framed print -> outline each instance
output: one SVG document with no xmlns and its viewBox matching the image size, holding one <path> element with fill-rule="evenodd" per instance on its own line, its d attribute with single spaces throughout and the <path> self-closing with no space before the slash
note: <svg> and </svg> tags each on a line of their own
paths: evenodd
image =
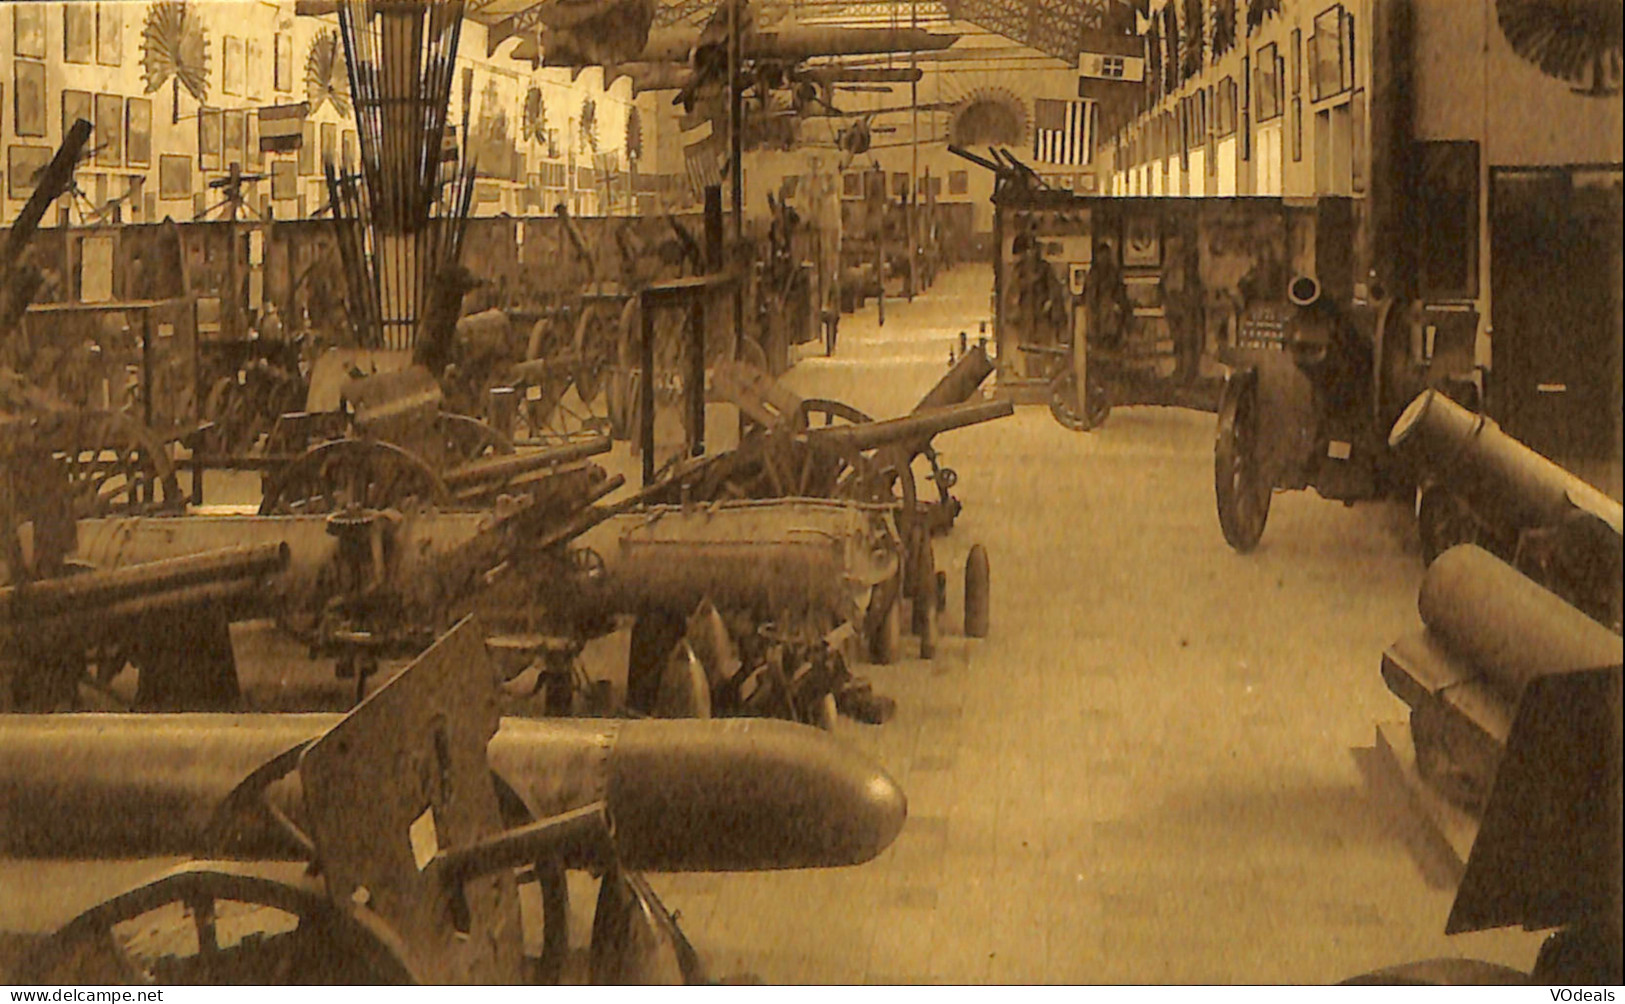
<svg viewBox="0 0 1625 1004">
<path fill-rule="evenodd" d="M 46 56 L 46 17 L 49 5 L 37 3 L 14 3 L 8 5 L 12 9 L 14 42 L 13 53 L 19 57 L 43 60 Z"/>
<path fill-rule="evenodd" d="M 7 176 L 9 197 L 13 199 L 26 199 L 34 192 L 36 176 L 46 168 L 54 154 L 53 148 L 46 146 L 12 144 L 8 150 Z"/>
<path fill-rule="evenodd" d="M 356 130 L 348 129 L 342 131 L 341 140 L 341 162 L 343 171 L 347 173 L 353 173 L 359 170 L 359 162 L 358 139 Z"/>
<path fill-rule="evenodd" d="M 1290 42 L 1290 54 L 1291 66 L 1290 70 L 1291 92 L 1294 97 L 1301 95 L 1303 70 L 1302 63 L 1302 34 L 1301 29 L 1293 29 Z"/>
<path fill-rule="evenodd" d="M 1161 264 L 1161 248 L 1157 216 L 1147 214 L 1130 216 L 1126 222 L 1122 265 L 1126 267 L 1153 267 Z"/>
<path fill-rule="evenodd" d="M 222 167 L 227 168 L 234 163 L 241 167 L 246 159 L 245 147 L 246 137 L 246 112 L 241 110 L 223 112 L 223 144 Z"/>
<path fill-rule="evenodd" d="M 198 133 L 199 167 L 204 170 L 220 170 L 223 142 L 223 113 L 218 110 L 200 110 L 198 114 Z"/>
<path fill-rule="evenodd" d="M 150 165 L 151 149 L 152 106 L 150 99 L 142 98 L 129 98 L 126 103 L 125 148 L 126 163 L 133 166 L 146 166 Z"/>
<path fill-rule="evenodd" d="M 1366 91 L 1362 88 L 1354 91 L 1350 103 L 1351 127 L 1352 185 L 1353 194 L 1364 194 L 1366 190 L 1367 172 L 1367 144 L 1366 140 L 1367 116 L 1367 100 Z"/>
<path fill-rule="evenodd" d="M 1340 84 L 1343 89 L 1352 89 L 1357 83 L 1355 72 L 1355 22 L 1353 13 L 1345 13 L 1342 34 L 1342 50 Z"/>
<path fill-rule="evenodd" d="M 81 119 L 94 123 L 94 98 L 89 92 L 74 90 L 64 90 L 61 97 L 62 103 L 61 127 L 63 135 L 67 133 L 75 121 Z M 96 137 L 92 137 L 92 146 L 96 141 Z"/>
<path fill-rule="evenodd" d="M 1292 100 L 1292 113 L 1291 158 L 1293 162 L 1301 162 L 1303 150 L 1303 119 L 1302 98 L 1294 96 Z"/>
<path fill-rule="evenodd" d="M 1333 96 L 1347 89 L 1351 74 L 1343 65 L 1345 53 L 1344 30 L 1346 23 L 1344 8 L 1337 4 L 1315 16 L 1310 65 L 1312 93 L 1317 100 Z"/>
<path fill-rule="evenodd" d="M 165 154 L 160 157 L 159 170 L 159 196 L 164 199 L 185 199 L 191 195 L 191 158 L 186 155 Z"/>
<path fill-rule="evenodd" d="M 46 101 L 46 69 L 43 63 L 18 60 L 14 64 L 14 129 L 17 136 L 42 137 L 46 135 L 47 120 Z"/>
<path fill-rule="evenodd" d="M 225 94 L 235 96 L 243 94 L 245 77 L 244 69 L 245 55 L 244 39 L 230 35 L 223 37 L 222 48 L 222 89 Z"/>
<path fill-rule="evenodd" d="M 337 164 L 339 158 L 338 135 L 338 128 L 336 124 L 328 122 L 320 124 L 320 151 L 321 161 L 324 165 L 328 163 Z"/>
<path fill-rule="evenodd" d="M 1257 94 L 1257 121 L 1261 124 L 1282 115 L 1282 83 L 1280 69 L 1281 60 L 1275 44 L 1271 43 L 1260 48 L 1257 57 L 1255 89 Z"/>
<path fill-rule="evenodd" d="M 307 120 L 302 127 L 301 143 L 298 149 L 298 174 L 308 176 L 320 174 L 317 165 L 317 131 L 316 124 Z"/>
<path fill-rule="evenodd" d="M 245 114 L 246 126 L 246 167 L 251 171 L 258 172 L 262 170 L 264 165 L 263 152 L 260 148 L 259 139 L 259 119 L 257 111 L 250 111 Z"/>
<path fill-rule="evenodd" d="M 252 37 L 245 40 L 245 54 L 244 65 L 245 83 L 244 94 L 253 97 L 259 97 L 263 90 L 262 82 L 263 66 L 263 46 L 260 39 Z"/>
<path fill-rule="evenodd" d="M 280 159 L 271 164 L 271 197 L 276 200 L 291 200 L 297 196 L 298 184 L 297 164 L 294 160 Z"/>
<path fill-rule="evenodd" d="M 122 64 L 122 11 L 120 2 L 96 3 L 96 61 L 102 65 L 117 66 Z"/>
<path fill-rule="evenodd" d="M 292 37 L 285 33 L 273 33 L 273 88 L 279 92 L 287 92 L 293 89 L 292 54 Z"/>
<path fill-rule="evenodd" d="M 84 64 L 92 62 L 95 54 L 95 7 L 88 3 L 66 3 L 62 5 L 64 30 L 63 35 L 64 60 L 69 63 Z"/>
<path fill-rule="evenodd" d="M 113 94 L 97 94 L 94 99 L 95 163 L 100 166 L 122 166 L 124 154 L 124 116 L 123 97 Z"/>
</svg>

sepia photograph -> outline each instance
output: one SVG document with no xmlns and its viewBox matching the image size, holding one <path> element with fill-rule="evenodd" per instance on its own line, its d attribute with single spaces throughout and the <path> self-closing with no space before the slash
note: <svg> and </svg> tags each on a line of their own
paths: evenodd
<svg viewBox="0 0 1625 1004">
<path fill-rule="evenodd" d="M 1527 987 L 1517 999 L 1608 1001 L 1625 977 L 1625 779 L 1625 0 L 33 0 L 0 15 L 0 501 L 0 979 L 15 1000 L 192 1002 L 183 987 L 670 985 L 895 988 L 1015 986 L 1140 998 L 1140 988 Z"/>
</svg>

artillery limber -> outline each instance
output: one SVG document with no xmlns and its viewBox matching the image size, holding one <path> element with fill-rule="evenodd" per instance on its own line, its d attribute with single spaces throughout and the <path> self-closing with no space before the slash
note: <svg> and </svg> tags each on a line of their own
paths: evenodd
<svg viewBox="0 0 1625 1004">
<path fill-rule="evenodd" d="M 1424 556 L 1429 562 L 1455 544 L 1474 543 L 1491 551 L 1605 625 L 1620 629 L 1625 520 L 1620 503 L 1502 431 L 1494 420 L 1469 410 L 1432 389 L 1417 397 L 1398 419 L 1388 441 L 1399 458 L 1410 463 L 1419 476 L 1418 521 Z"/>
<path fill-rule="evenodd" d="M 94 906 L 35 943 L 12 979 L 58 982 L 267 983 L 545 983 L 586 977 L 596 982 L 696 982 L 704 977 L 699 959 L 637 869 L 731 871 L 847 866 L 870 860 L 894 840 L 907 814 L 902 792 L 876 765 L 812 730 L 778 722 L 604 722 L 503 719 L 479 627 L 465 622 L 348 716 L 16 716 L 0 722 L 0 840 L 8 854 L 99 860 L 175 854 L 195 859 Z M 601 878 L 584 973 L 572 968 L 567 870 L 587 869 Z M 541 888 L 539 911 L 518 894 L 530 882 Z M 378 770 L 380 764 L 418 765 L 408 770 Z"/>
<path fill-rule="evenodd" d="M 1458 883 L 1445 931 L 1452 934 L 1518 925 L 1528 930 L 1551 930 L 1529 974 L 1473 960 L 1438 959 L 1394 967 L 1351 980 L 1357 983 L 1462 983 L 1617 984 L 1621 979 L 1621 666 L 1622 638 L 1488 552 L 1473 545 L 1458 545 L 1438 556 L 1425 575 L 1417 602 L 1424 629 L 1395 641 L 1382 655 L 1381 671 L 1386 686 L 1410 708 L 1409 726 L 1387 722 L 1378 727 L 1376 761 L 1391 788 Z"/>
</svg>

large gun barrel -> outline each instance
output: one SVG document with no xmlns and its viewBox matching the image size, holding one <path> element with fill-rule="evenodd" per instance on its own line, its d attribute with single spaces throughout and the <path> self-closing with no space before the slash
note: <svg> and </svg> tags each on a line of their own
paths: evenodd
<svg viewBox="0 0 1625 1004">
<path fill-rule="evenodd" d="M 1625 525 L 1621 504 L 1504 432 L 1493 419 L 1469 411 L 1436 390 L 1424 391 L 1405 408 L 1389 435 L 1389 447 L 1421 463 L 1477 511 L 1513 530 L 1559 525 L 1578 511 L 1595 516 L 1619 535 Z"/>
<path fill-rule="evenodd" d="M 808 430 L 805 434 L 809 443 L 836 449 L 847 448 L 863 451 L 888 446 L 915 447 L 916 453 L 936 434 L 1010 416 L 1014 411 L 1013 402 L 1005 401 L 970 403 L 922 410 L 907 416 L 858 424 L 820 427 Z"/>
<path fill-rule="evenodd" d="M 196 554 L 0 588 L 0 624 L 26 625 L 37 620 L 62 616 L 98 617 L 104 608 L 146 597 L 183 591 L 192 587 L 241 580 L 253 580 L 285 570 L 290 559 L 287 544 L 269 543 L 222 548 Z"/>
<path fill-rule="evenodd" d="M 995 369 L 982 344 L 968 348 L 960 358 L 919 401 L 911 413 L 916 414 L 932 409 L 960 404 L 968 400 Z"/>
<path fill-rule="evenodd" d="M 663 871 L 726 871 L 845 866 L 867 861 L 885 849 L 902 829 L 907 803 L 896 783 L 868 758 L 810 727 L 763 719 L 625 721 L 506 718 L 488 748 L 497 782 L 538 820 L 603 801 L 614 824 L 619 861 L 628 868 Z M 0 847 L 8 854 L 99 859 L 170 855 L 256 854 L 275 858 L 293 854 L 266 812 L 233 814 L 232 808 L 263 793 L 295 823 L 304 815 L 297 777 L 272 785 L 305 745 L 340 721 L 338 715 L 101 715 L 11 716 L 0 720 Z"/>
<path fill-rule="evenodd" d="M 608 435 L 596 435 L 589 438 L 542 450 L 510 454 L 463 464 L 445 473 L 442 480 L 454 494 L 462 490 L 485 485 L 504 483 L 514 478 L 551 467 L 574 462 L 611 451 L 612 443 Z"/>
</svg>

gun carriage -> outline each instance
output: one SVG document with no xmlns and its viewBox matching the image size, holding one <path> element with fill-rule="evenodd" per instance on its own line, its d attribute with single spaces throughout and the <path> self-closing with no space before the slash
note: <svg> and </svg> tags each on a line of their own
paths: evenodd
<svg viewBox="0 0 1625 1004">
<path fill-rule="evenodd" d="M 595 982 L 698 982 L 704 975 L 698 958 L 638 870 L 728 871 L 845 866 L 870 860 L 894 840 L 907 813 L 902 793 L 876 766 L 811 730 L 783 723 L 534 721 L 502 718 L 479 627 L 465 621 L 348 716 L 19 716 L 0 721 L 0 779 L 7 853 L 99 859 L 179 854 L 192 860 L 86 911 L 34 945 L 14 978 L 63 982 L 546 983 L 585 976 Z M 584 869 L 601 879 L 584 968 L 572 956 L 567 871 Z M 523 904 L 518 888 L 534 882 L 541 890 L 539 911 Z M 97 826 L 91 819 L 118 818 L 118 827 Z M 380 773 L 380 762 L 414 766 Z"/>
</svg>

